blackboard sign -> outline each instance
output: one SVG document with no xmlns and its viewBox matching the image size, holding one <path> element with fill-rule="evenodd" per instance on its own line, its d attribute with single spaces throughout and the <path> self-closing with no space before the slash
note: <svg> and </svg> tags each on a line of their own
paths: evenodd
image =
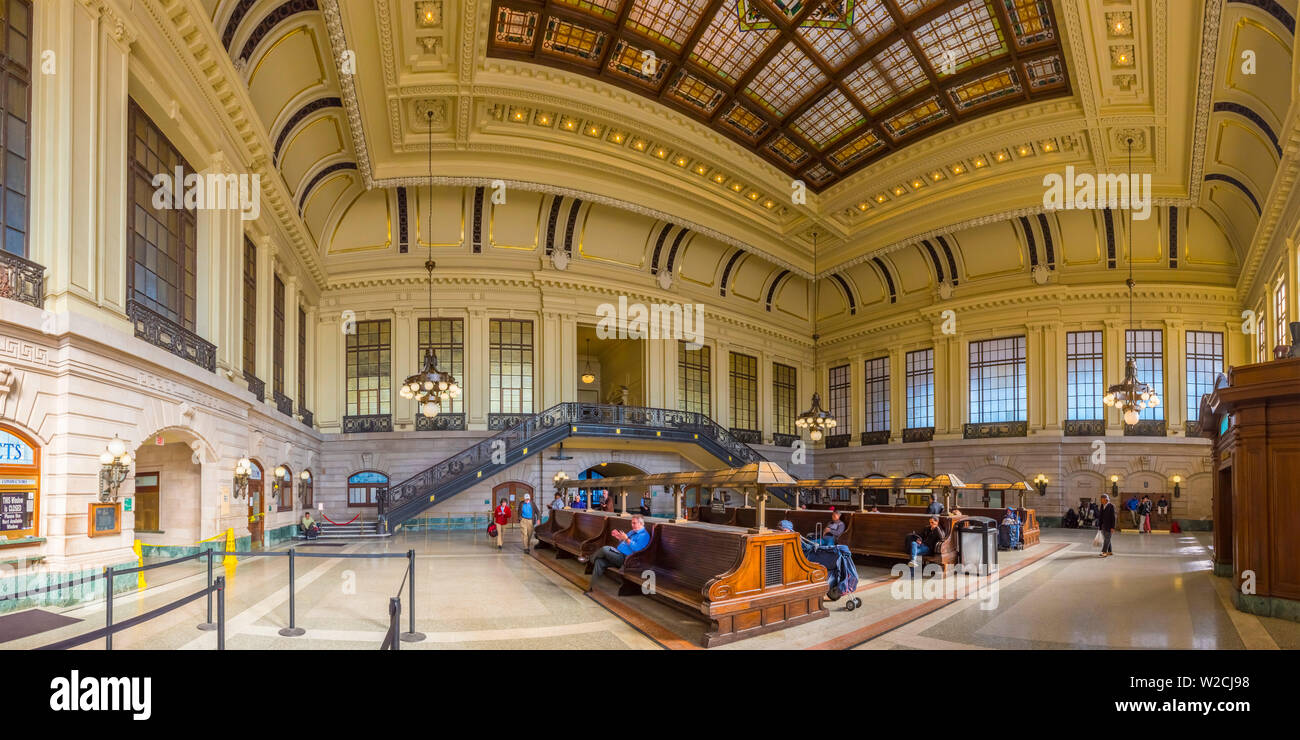
<svg viewBox="0 0 1300 740">
<path fill-rule="evenodd" d="M 88 533 L 90 537 L 105 535 L 116 534 L 120 533 L 120 512 L 118 504 L 114 503 L 89 503 L 88 520 L 89 524 Z"/>
<path fill-rule="evenodd" d="M 15 493 L 0 493 L 0 531 L 26 530 L 26 505 L 27 495 L 24 491 Z"/>
</svg>

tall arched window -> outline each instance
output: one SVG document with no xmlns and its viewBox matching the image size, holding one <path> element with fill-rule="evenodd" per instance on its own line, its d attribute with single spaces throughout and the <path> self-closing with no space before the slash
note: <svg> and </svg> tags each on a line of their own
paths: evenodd
<svg viewBox="0 0 1300 740">
<path fill-rule="evenodd" d="M 290 467 L 286 465 L 280 465 L 273 472 L 277 475 L 276 498 L 277 507 L 279 511 L 288 511 L 293 509 L 294 476 Z"/>
<path fill-rule="evenodd" d="M 366 507 L 377 506 L 379 492 L 388 489 L 389 479 L 386 474 L 376 471 L 361 471 L 350 476 L 348 480 L 347 497 L 348 507 Z"/>
<path fill-rule="evenodd" d="M 300 475 L 300 494 L 304 510 L 314 507 L 314 480 L 310 470 L 304 470 Z"/>
</svg>

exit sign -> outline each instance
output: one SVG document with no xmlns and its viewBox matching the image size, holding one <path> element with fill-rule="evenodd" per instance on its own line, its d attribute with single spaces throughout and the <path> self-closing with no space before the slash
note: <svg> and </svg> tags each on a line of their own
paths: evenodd
<svg viewBox="0 0 1300 740">
<path fill-rule="evenodd" d="M 129 512 L 133 511 L 133 498 L 124 498 L 123 501 L 123 511 Z"/>
</svg>

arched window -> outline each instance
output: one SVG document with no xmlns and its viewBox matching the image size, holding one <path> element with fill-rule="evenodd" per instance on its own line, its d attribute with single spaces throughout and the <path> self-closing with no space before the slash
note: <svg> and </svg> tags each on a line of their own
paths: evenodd
<svg viewBox="0 0 1300 740">
<path fill-rule="evenodd" d="M 311 509 L 314 505 L 314 482 L 312 474 L 310 470 L 305 470 L 300 473 L 300 479 L 299 484 L 302 503 L 304 509 Z"/>
<path fill-rule="evenodd" d="M 273 471 L 276 476 L 275 487 L 277 510 L 282 511 L 293 510 L 293 500 L 294 478 L 291 468 L 286 465 L 280 465 Z"/>
<path fill-rule="evenodd" d="M 40 450 L 35 441 L 14 430 L 0 425 L 0 535 L 11 540 L 38 536 L 39 528 L 40 478 Z"/>
<path fill-rule="evenodd" d="M 389 479 L 386 474 L 376 471 L 361 471 L 350 476 L 348 480 L 348 507 L 366 507 L 377 506 L 378 494 L 381 490 L 386 490 L 389 484 Z"/>
</svg>

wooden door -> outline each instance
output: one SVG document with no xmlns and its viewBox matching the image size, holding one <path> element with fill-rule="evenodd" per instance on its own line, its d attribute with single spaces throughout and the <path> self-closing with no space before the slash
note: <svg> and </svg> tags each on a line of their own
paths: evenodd
<svg viewBox="0 0 1300 740">
<path fill-rule="evenodd" d="M 159 507 L 160 499 L 159 472 L 138 472 L 135 476 L 135 531 L 156 532 L 160 530 L 160 512 Z"/>
<path fill-rule="evenodd" d="M 263 530 L 265 506 L 264 497 L 263 472 L 261 466 L 253 460 L 252 471 L 248 484 L 248 500 L 249 530 L 255 545 L 260 544 Z M 252 520 L 256 516 L 256 521 Z"/>
<path fill-rule="evenodd" d="M 530 485 L 520 482 L 511 481 L 496 486 L 493 490 L 493 507 L 494 513 L 503 501 L 509 506 L 512 512 L 511 517 L 511 523 L 517 523 L 520 519 L 520 511 L 524 495 L 533 493 L 533 489 Z M 537 502 L 534 497 L 532 504 L 537 507 Z M 515 500 L 510 500 L 513 493 Z"/>
</svg>

